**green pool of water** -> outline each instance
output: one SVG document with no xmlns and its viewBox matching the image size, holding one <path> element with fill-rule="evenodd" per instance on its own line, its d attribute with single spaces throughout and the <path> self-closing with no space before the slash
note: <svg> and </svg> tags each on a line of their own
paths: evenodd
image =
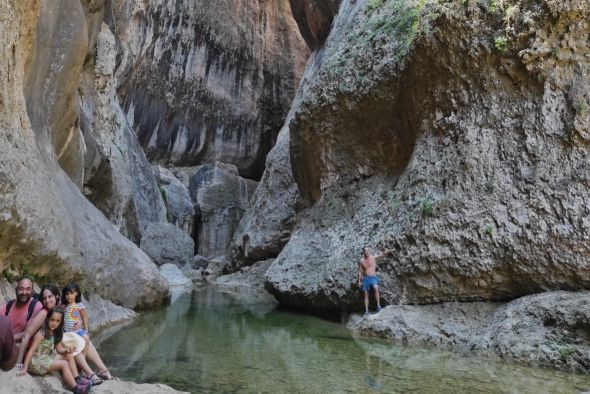
<svg viewBox="0 0 590 394">
<path fill-rule="evenodd" d="M 590 390 L 590 377 L 548 370 L 523 367 L 436 349 L 397 345 L 378 340 L 354 340 L 342 325 L 299 314 L 275 310 L 268 304 L 245 304 L 235 297 L 208 288 L 182 296 L 169 307 L 144 313 L 135 321 L 101 343 L 98 350 L 114 374 L 124 379 L 139 382 L 160 382 L 180 390 L 196 393 L 427 393 L 574 393 Z"/>
</svg>

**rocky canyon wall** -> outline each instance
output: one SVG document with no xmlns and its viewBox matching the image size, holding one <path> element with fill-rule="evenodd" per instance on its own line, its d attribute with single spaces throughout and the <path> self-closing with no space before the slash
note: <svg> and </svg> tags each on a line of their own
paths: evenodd
<svg viewBox="0 0 590 394">
<path fill-rule="evenodd" d="M 78 114 L 78 89 L 85 62 L 92 47 L 92 30 L 88 21 L 91 9 L 77 1 L 21 1 L 1 0 L 0 4 L 2 47 L 0 54 L 0 76 L 2 83 L 0 106 L 1 138 L 0 153 L 0 271 L 31 272 L 44 280 L 78 280 L 86 292 L 99 294 L 119 304 L 135 307 L 159 304 L 168 296 L 168 284 L 148 257 L 126 238 L 80 192 L 85 175 L 84 162 L 87 145 L 81 132 Z M 97 2 L 83 2 L 88 7 Z"/>
<path fill-rule="evenodd" d="M 288 0 L 269 2 L 136 1 L 70 0 L 25 3 L 33 10 L 25 15 L 22 6 L 13 1 L 3 1 L 6 10 L 3 28 L 19 42 L 7 48 L 6 76 L 22 79 L 4 88 L 4 93 L 27 108 L 20 125 L 33 133 L 30 155 L 39 154 L 37 160 L 21 160 L 19 165 L 10 158 L 21 155 L 22 143 L 6 148 L 11 167 L 4 170 L 15 183 L 4 183 L 7 212 L 2 230 L 2 267 L 14 272 L 28 271 L 41 276 L 80 277 L 92 273 L 93 278 L 87 284 L 89 292 L 104 286 L 102 295 L 130 306 L 156 303 L 165 296 L 166 286 L 145 255 L 120 237 L 119 232 L 138 245 L 151 223 L 161 227 L 169 219 L 199 241 L 196 248 L 208 257 L 224 255 L 256 183 L 240 177 L 260 178 L 266 155 L 274 143 L 299 80 L 308 51 L 292 17 Z M 187 188 L 170 173 L 157 172 L 159 187 L 135 131 L 154 160 L 169 164 L 203 164 L 219 175 L 231 169 L 226 175 L 209 177 L 192 191 L 196 198 L 192 202 Z M 117 293 L 125 287 L 116 285 L 138 264 L 154 286 L 132 300 Z M 30 166 L 49 178 L 42 182 L 22 175 L 19 166 Z M 46 198 L 44 205 L 22 193 L 17 197 L 10 194 L 24 186 Z M 127 263 L 102 274 L 110 254 L 116 254 Z M 6 112 L 10 123 L 19 111 L 17 103 Z M 15 15 L 27 25 L 21 28 L 7 17 Z M 22 207 L 37 205 L 32 213 Z M 118 279 L 107 283 L 114 274 Z M 7 130 L 5 137 L 14 139 Z M 93 236 L 95 230 L 104 235 Z"/>
<path fill-rule="evenodd" d="M 433 303 L 449 300 L 467 301 L 513 299 L 523 295 L 555 289 L 584 289 L 590 287 L 588 200 L 589 73 L 590 69 L 588 3 L 583 1 L 441 2 L 419 1 L 414 2 L 345 0 L 341 4 L 326 42 L 314 52 L 292 108 L 292 118 L 287 125 L 290 135 L 290 155 L 279 156 L 283 163 L 290 159 L 302 200 L 290 238 L 266 274 L 266 287 L 284 304 L 315 311 L 339 311 L 358 307 L 360 300 L 356 280 L 357 263 L 364 244 L 380 250 L 391 249 L 394 253 L 380 261 L 381 290 L 386 303 Z M 278 180 L 264 176 L 258 191 Z M 253 206 L 260 206 L 267 194 L 258 193 Z M 252 212 L 251 218 L 268 213 L 263 210 Z"/>
<path fill-rule="evenodd" d="M 117 75 L 120 84 L 118 90 L 123 100 L 124 109 L 151 161 L 169 165 L 192 165 L 219 162 L 235 165 L 241 175 L 253 179 L 259 179 L 263 170 L 266 155 L 273 145 L 289 107 L 303 69 L 308 52 L 293 20 L 288 0 L 238 2 L 227 0 L 211 2 L 201 0 L 165 1 L 146 3 L 139 1 L 115 2 L 112 8 L 112 23 L 122 49 Z"/>
</svg>

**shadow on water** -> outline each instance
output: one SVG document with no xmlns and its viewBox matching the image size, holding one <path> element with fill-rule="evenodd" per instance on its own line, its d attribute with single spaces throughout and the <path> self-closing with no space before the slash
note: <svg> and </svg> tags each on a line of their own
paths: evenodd
<svg viewBox="0 0 590 394">
<path fill-rule="evenodd" d="M 354 340 L 342 325 L 312 317 L 275 309 L 269 304 L 241 303 L 238 298 L 208 288 L 179 297 L 174 304 L 164 309 L 144 313 L 135 321 L 104 341 L 99 348 L 101 355 L 117 376 L 134 381 L 165 383 L 177 389 L 198 393 L 389 393 L 401 392 L 448 393 L 574 393 L 590 389 L 590 377 L 547 370 L 522 367 L 435 349 L 397 345 L 377 340 Z"/>
</svg>

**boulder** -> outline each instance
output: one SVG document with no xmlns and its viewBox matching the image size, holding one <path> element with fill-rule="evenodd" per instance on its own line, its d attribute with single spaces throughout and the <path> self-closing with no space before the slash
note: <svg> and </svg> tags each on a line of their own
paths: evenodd
<svg viewBox="0 0 590 394">
<path fill-rule="evenodd" d="M 169 263 L 180 266 L 193 261 L 194 247 L 194 243 L 192 239 L 180 229 L 174 225 L 169 223 L 153 223 L 147 229 L 141 241 L 141 249 L 159 265 Z"/>
<path fill-rule="evenodd" d="M 154 166 L 153 171 L 160 188 L 160 191 L 166 204 L 167 216 L 169 222 L 177 226 L 192 237 L 193 231 L 194 209 L 187 186 L 170 171 L 160 166 Z"/>
<path fill-rule="evenodd" d="M 274 309 L 278 303 L 275 298 L 264 289 L 264 274 L 274 259 L 258 262 L 250 266 L 245 267 L 238 272 L 220 276 L 214 281 L 216 289 L 234 296 L 239 299 L 242 305 L 255 304 L 267 304 L 271 306 L 270 310 Z"/>
<path fill-rule="evenodd" d="M 185 276 L 184 272 L 176 265 L 169 263 L 167 263 L 160 266 L 160 271 L 163 276 L 168 280 L 171 287 L 192 287 L 192 283 L 190 279 Z"/>
<path fill-rule="evenodd" d="M 84 298 L 83 302 L 87 308 L 89 319 L 90 331 L 98 331 L 113 325 L 117 325 L 129 322 L 137 317 L 137 313 L 130 309 L 114 304 L 98 295 L 89 295 L 88 298 Z"/>
<path fill-rule="evenodd" d="M 201 165 L 190 178 L 189 191 L 192 199 L 199 212 L 196 235 L 197 251 L 200 255 L 210 258 L 227 253 L 234 235 L 235 230 L 242 216 L 248 205 L 257 183 L 239 176 L 237 168 L 232 165 L 221 163 Z"/>
<path fill-rule="evenodd" d="M 346 325 L 357 334 L 384 337 L 397 342 L 434 345 L 462 350 L 473 351 L 481 355 L 492 356 L 524 364 L 556 368 L 568 371 L 588 373 L 590 369 L 590 342 L 587 335 L 590 319 L 590 304 L 588 300 L 590 293 L 586 291 L 577 293 L 559 291 L 532 295 L 506 303 L 446 303 L 434 305 L 416 306 L 403 305 L 386 307 L 380 313 L 366 317 L 353 316 Z"/>
<path fill-rule="evenodd" d="M 229 264 L 222 259 L 211 259 L 206 269 L 203 270 L 202 273 L 203 276 L 207 282 L 212 283 L 220 276 L 221 276 L 225 268 Z"/>
<path fill-rule="evenodd" d="M 196 269 L 201 268 L 205 268 L 208 266 L 209 262 L 209 260 L 204 257 L 199 255 L 195 255 L 194 258 L 192 267 Z"/>
<path fill-rule="evenodd" d="M 188 277 L 185 274 L 178 266 L 170 263 L 167 263 L 160 266 L 160 271 L 163 276 L 167 279 L 170 285 L 171 297 L 171 303 L 175 302 L 185 293 L 190 293 L 193 289 L 193 281 Z"/>
<path fill-rule="evenodd" d="M 194 283 L 192 284 L 204 284 L 205 280 L 204 276 L 203 275 L 204 269 L 200 267 L 196 269 L 192 268 L 190 264 L 187 264 L 181 268 L 182 273 Z"/>
</svg>

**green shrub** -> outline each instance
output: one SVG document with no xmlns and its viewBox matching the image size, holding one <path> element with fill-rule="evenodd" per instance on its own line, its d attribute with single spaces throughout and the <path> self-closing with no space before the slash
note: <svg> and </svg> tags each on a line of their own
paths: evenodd
<svg viewBox="0 0 590 394">
<path fill-rule="evenodd" d="M 421 211 L 423 216 L 433 216 L 434 210 L 434 203 L 432 200 L 428 199 L 422 202 L 421 207 Z"/>
<path fill-rule="evenodd" d="M 485 229 L 485 233 L 491 238 L 493 238 L 493 226 L 490 224 L 486 224 Z"/>
<path fill-rule="evenodd" d="M 587 114 L 588 110 L 588 104 L 584 98 L 580 98 L 577 103 L 575 107 L 577 113 L 581 115 L 581 116 L 585 116 Z"/>
<path fill-rule="evenodd" d="M 503 52 L 506 52 L 508 48 L 508 41 L 506 37 L 504 36 L 500 36 L 495 38 L 494 43 L 495 48 Z"/>
<path fill-rule="evenodd" d="M 370 0 L 367 4 L 367 11 L 371 12 L 378 8 L 382 6 L 385 1 L 386 0 Z"/>
</svg>

